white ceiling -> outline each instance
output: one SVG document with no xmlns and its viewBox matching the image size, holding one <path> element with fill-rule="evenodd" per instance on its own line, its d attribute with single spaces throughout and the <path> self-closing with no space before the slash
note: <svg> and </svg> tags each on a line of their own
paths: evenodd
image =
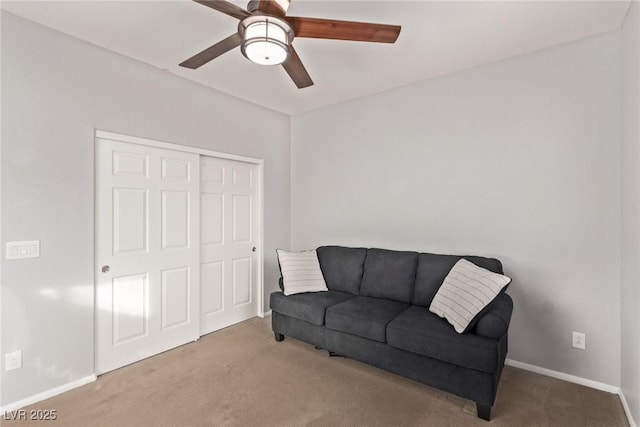
<svg viewBox="0 0 640 427">
<path fill-rule="evenodd" d="M 623 21 L 631 1 L 517 1 L 505 2 L 483 1 L 341 1 L 293 0 L 287 15 L 363 21 L 402 25 L 402 31 L 396 44 L 384 44 L 298 38 L 294 40 L 294 45 L 315 83 L 312 87 L 298 90 L 281 66 L 258 66 L 246 60 L 238 49 L 229 52 L 197 70 L 187 70 L 177 65 L 185 59 L 235 32 L 238 20 L 188 0 L 163 1 L 139 0 L 135 1 L 1 1 L 2 8 L 12 13 L 229 94 L 287 114 L 295 114 L 529 52 L 617 29 Z M 246 2 L 233 1 L 237 6 L 246 7 Z"/>
</svg>

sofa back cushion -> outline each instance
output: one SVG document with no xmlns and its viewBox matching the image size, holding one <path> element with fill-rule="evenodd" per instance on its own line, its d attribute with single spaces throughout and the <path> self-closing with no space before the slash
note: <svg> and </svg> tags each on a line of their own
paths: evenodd
<svg viewBox="0 0 640 427">
<path fill-rule="evenodd" d="M 367 252 L 367 248 L 351 248 L 336 246 L 322 246 L 317 249 L 317 253 L 323 275 L 328 288 L 332 290 L 358 295 L 361 284 Z"/>
<path fill-rule="evenodd" d="M 378 249 L 368 249 L 367 254 L 361 288 L 360 295 L 371 297 L 388 299 L 405 303 L 410 303 L 414 292 L 414 287 L 418 262 L 418 252 L 413 252 L 397 251 Z"/>
<path fill-rule="evenodd" d="M 478 266 L 499 274 L 503 274 L 502 264 L 499 260 L 492 258 L 488 258 L 477 256 L 444 255 L 425 253 L 420 253 L 416 277 L 415 290 L 413 296 L 412 304 L 425 307 L 429 307 L 435 295 L 453 266 L 462 258 L 467 260 Z"/>
</svg>

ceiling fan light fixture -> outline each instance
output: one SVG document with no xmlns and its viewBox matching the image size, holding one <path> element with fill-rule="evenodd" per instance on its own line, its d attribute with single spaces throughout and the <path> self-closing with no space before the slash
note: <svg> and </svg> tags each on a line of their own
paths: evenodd
<svg viewBox="0 0 640 427">
<path fill-rule="evenodd" d="M 239 32 L 243 38 L 241 49 L 244 56 L 251 61 L 257 64 L 264 65 L 276 65 L 281 64 L 287 59 L 288 53 L 288 47 L 293 37 L 293 33 L 291 29 L 285 21 L 276 18 L 265 16 L 252 16 L 241 21 L 239 25 Z"/>
</svg>

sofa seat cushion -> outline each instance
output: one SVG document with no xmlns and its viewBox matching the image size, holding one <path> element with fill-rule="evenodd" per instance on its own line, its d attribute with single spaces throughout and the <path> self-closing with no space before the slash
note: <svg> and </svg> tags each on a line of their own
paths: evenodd
<svg viewBox="0 0 640 427">
<path fill-rule="evenodd" d="M 491 373 L 496 372 L 499 362 L 498 349 L 496 340 L 481 337 L 471 334 L 458 334 L 447 321 L 430 312 L 427 308 L 416 306 L 411 306 L 390 322 L 387 328 L 387 341 L 389 345 L 401 349 L 464 367 Z"/>
<path fill-rule="evenodd" d="M 275 292 L 271 294 L 270 301 L 270 307 L 273 311 L 320 326 L 324 325 L 325 319 L 325 310 L 329 307 L 346 301 L 354 297 L 353 295 L 341 292 L 333 291 L 326 291 L 322 292 L 315 292 L 303 293 L 287 296 L 280 292 Z"/>
<path fill-rule="evenodd" d="M 346 333 L 381 342 L 386 342 L 386 329 L 388 324 L 397 316 L 410 306 L 407 304 L 389 300 L 367 297 L 358 296 L 344 302 L 332 306 L 327 309 L 325 323 L 327 328 Z"/>
</svg>

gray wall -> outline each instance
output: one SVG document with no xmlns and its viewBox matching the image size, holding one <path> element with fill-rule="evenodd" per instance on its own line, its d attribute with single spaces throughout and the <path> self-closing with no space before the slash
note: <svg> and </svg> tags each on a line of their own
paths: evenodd
<svg viewBox="0 0 640 427">
<path fill-rule="evenodd" d="M 93 132 L 95 128 L 265 159 L 265 277 L 266 295 L 276 286 L 277 268 L 273 255 L 275 247 L 289 247 L 291 229 L 293 246 L 300 249 L 330 243 L 456 253 L 472 253 L 499 257 L 515 280 L 509 291 L 516 301 L 509 356 L 513 359 L 615 385 L 620 384 L 636 420 L 640 420 L 640 287 L 640 157 L 639 5 L 634 2 L 622 32 L 603 35 L 293 117 L 287 117 L 206 88 L 2 12 L 2 106 L 0 214 L 2 241 L 41 239 L 43 256 L 35 260 L 0 262 L 2 337 L 0 355 L 18 348 L 24 351 L 24 368 L 1 374 L 0 406 L 93 374 Z M 570 349 L 570 330 L 587 332 L 587 351 Z"/>
<path fill-rule="evenodd" d="M 264 159 L 265 163 L 265 284 L 267 296 L 277 285 L 277 264 L 274 256 L 276 247 L 288 247 L 290 242 L 290 117 L 245 102 L 24 20 L 2 11 L 2 213 L 2 241 L 41 239 L 41 258 L 2 262 L 1 293 L 2 352 L 23 349 L 23 368 L 1 374 L 2 390 L 0 404 L 5 405 L 92 374 L 94 370 L 93 287 L 93 205 L 94 183 L 93 134 L 94 128 Z"/>
<path fill-rule="evenodd" d="M 622 210 L 622 260 L 621 295 L 621 388 L 636 423 L 640 422 L 640 332 L 638 327 L 640 323 L 640 4 L 633 1 L 622 30 Z"/>
<path fill-rule="evenodd" d="M 292 246 L 296 249 L 312 248 L 322 244 L 358 245 L 448 253 L 467 253 L 499 257 L 514 280 L 509 290 L 516 303 L 510 333 L 510 359 L 618 386 L 620 371 L 620 100 L 620 33 L 615 32 L 439 78 L 292 117 Z M 587 333 L 587 351 L 571 349 L 571 330 Z"/>
</svg>

